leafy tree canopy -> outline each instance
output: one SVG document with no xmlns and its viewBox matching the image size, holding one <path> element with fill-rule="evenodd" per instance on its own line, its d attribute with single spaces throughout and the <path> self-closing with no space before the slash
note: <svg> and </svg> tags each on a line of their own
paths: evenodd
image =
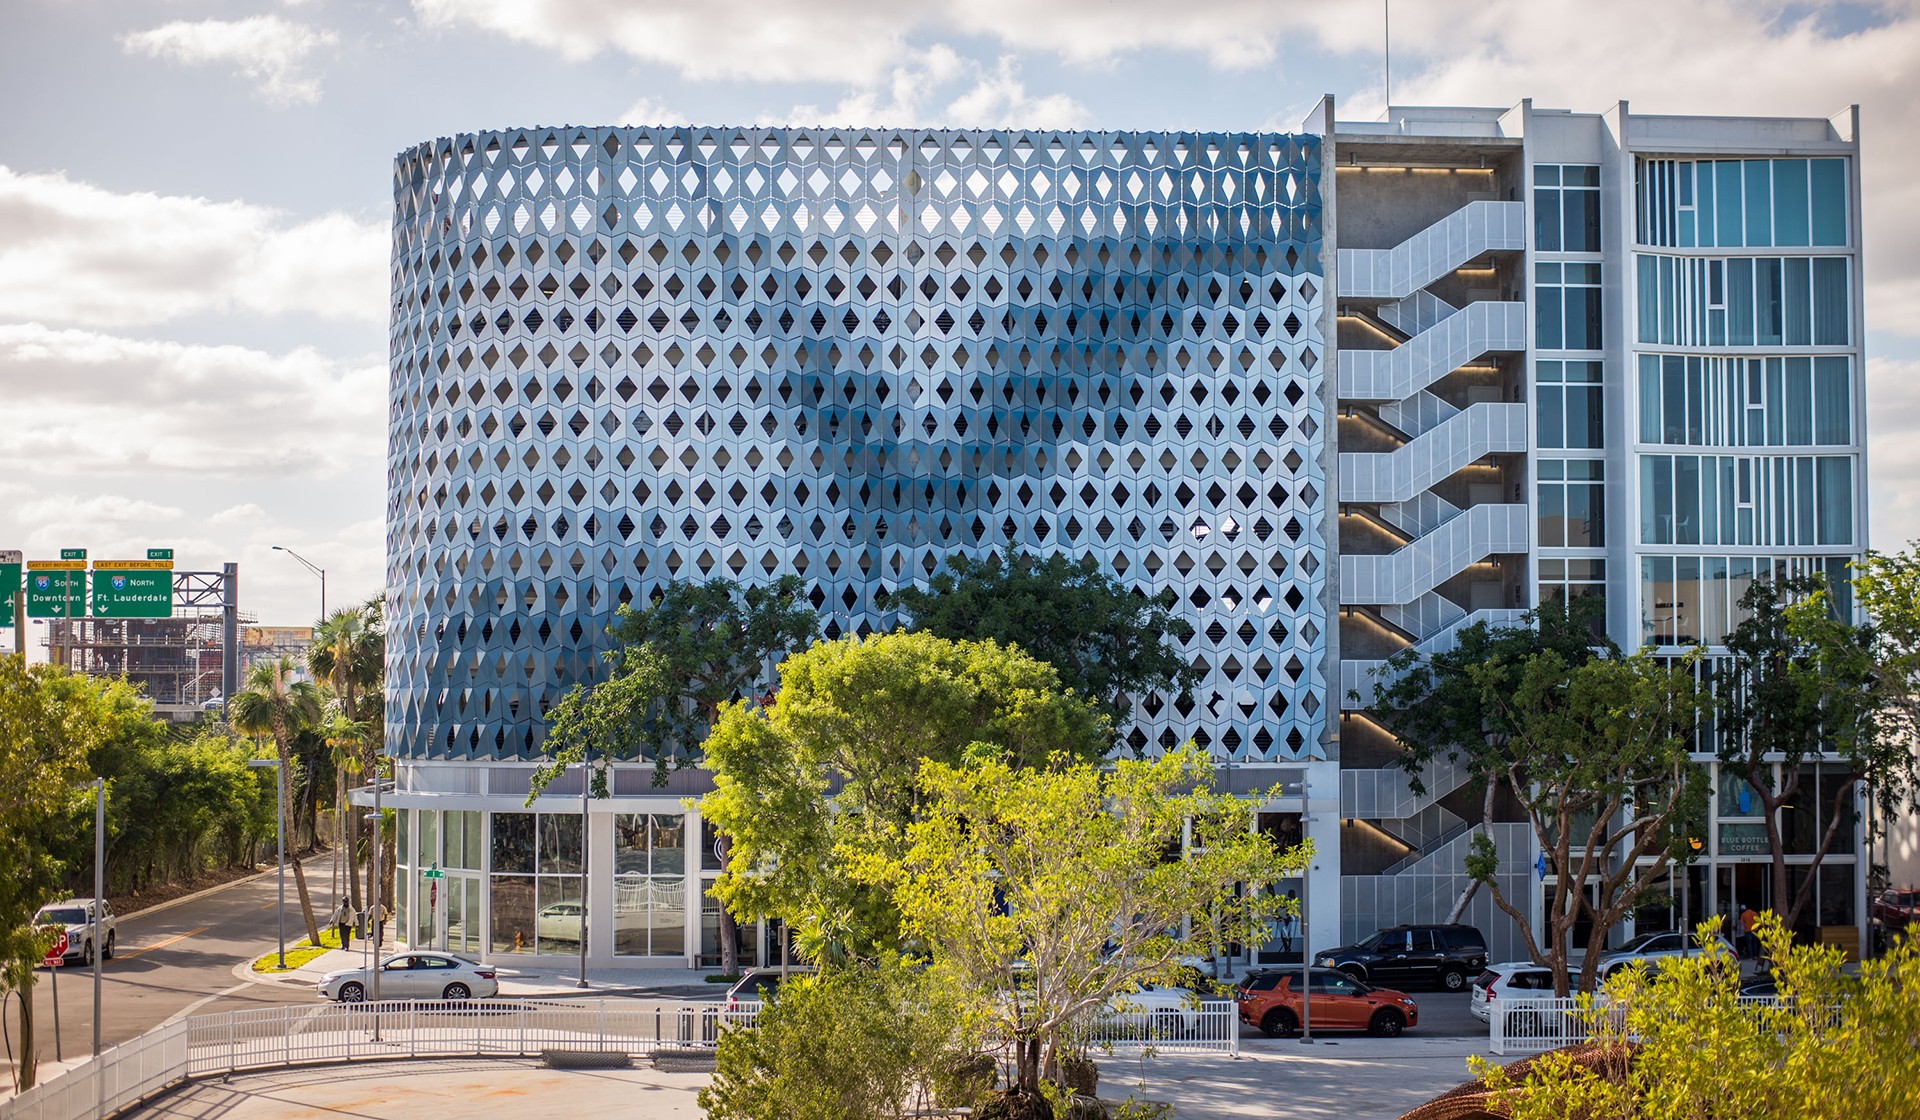
<svg viewBox="0 0 1920 1120">
<path fill-rule="evenodd" d="M 896 592 L 892 601 L 911 617 L 911 629 L 955 640 L 991 640 L 1016 646 L 1057 668 L 1062 685 L 1094 701 L 1117 723 L 1124 716 L 1128 697 L 1144 691 L 1191 688 L 1199 676 L 1167 639 L 1186 640 L 1192 628 L 1171 614 L 1166 604 L 1137 595 L 1107 574 L 1092 556 L 1076 560 L 1059 552 L 1040 558 L 1009 548 L 1005 553 L 980 559 L 952 555 L 924 589 L 909 587 Z"/>
<path fill-rule="evenodd" d="M 777 703 L 757 709 L 740 703 L 724 708 L 704 747 L 717 787 L 698 804 L 703 815 L 731 839 L 731 862 L 714 889 L 733 914 L 779 916 L 817 953 L 843 950 L 864 956 L 896 942 L 899 917 L 889 894 L 857 884 L 850 873 L 854 860 L 867 851 L 899 852 L 923 797 L 915 779 L 924 758 L 955 765 L 967 758 L 999 758 L 1016 769 L 1044 765 L 1056 752 L 1087 761 L 1100 758 L 1108 739 L 1107 724 L 1087 703 L 1062 689 L 1055 669 L 1017 649 L 990 642 L 949 641 L 926 633 L 899 633 L 818 643 L 783 662 Z"/>
<path fill-rule="evenodd" d="M 636 609 L 624 604 L 607 632 L 624 647 L 650 646 L 675 702 L 661 710 L 668 727 L 684 746 L 697 745 L 725 704 L 736 699 L 750 699 L 771 684 L 770 665 L 813 639 L 818 629 L 817 617 L 804 598 L 805 582 L 791 574 L 766 585 L 745 587 L 728 579 L 669 583 L 651 603 Z"/>
<path fill-rule="evenodd" d="M 1150 761 L 1123 760 L 1107 771 L 1088 761 L 1059 758 L 1047 769 L 1023 771 L 992 757 L 967 766 L 929 759 L 920 769 L 921 814 L 908 828 L 905 852 L 875 849 L 858 862 L 861 878 L 894 891 L 908 936 L 929 948 L 932 970 L 1014 1045 L 1021 1088 L 1037 1090 L 1040 1071 L 1086 1036 L 1084 1027 L 1108 1012 L 1110 1000 L 1173 971 L 1183 955 L 1213 956 L 1228 944 L 1258 942 L 1268 920 L 1286 905 L 1268 887 L 1303 870 L 1311 848 L 1278 852 L 1269 836 L 1252 828 L 1253 800 L 1209 792 L 1211 760 L 1190 747 Z M 1190 846 L 1182 853 L 1184 828 L 1190 828 Z"/>
</svg>

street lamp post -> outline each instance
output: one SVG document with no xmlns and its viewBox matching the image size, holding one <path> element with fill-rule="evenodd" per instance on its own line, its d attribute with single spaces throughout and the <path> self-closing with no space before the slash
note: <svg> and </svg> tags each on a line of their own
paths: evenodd
<svg viewBox="0 0 1920 1120">
<path fill-rule="evenodd" d="M 102 1002 L 102 969 L 103 946 L 100 940 L 101 912 L 105 904 L 104 875 L 105 783 L 104 778 L 96 778 L 93 783 L 96 801 L 94 878 L 95 899 L 91 908 L 93 952 L 93 1023 L 92 1056 L 97 1059 L 101 1051 Z M 104 1093 L 104 1078 L 96 1078 L 100 1082 Z"/>
<path fill-rule="evenodd" d="M 279 545 L 271 546 L 271 550 L 284 552 L 308 569 L 313 574 L 317 575 L 320 581 L 320 618 L 324 623 L 326 616 L 326 570 L 322 567 L 316 565 L 291 549 Z"/>
<path fill-rule="evenodd" d="M 284 793 L 284 784 L 279 781 L 276 773 L 277 826 L 276 831 L 278 854 L 277 868 L 278 888 L 278 968 L 285 971 L 285 915 L 286 909 L 285 886 L 285 833 L 286 827 Z M 247 763 L 248 769 L 278 769 L 280 764 L 278 759 L 253 759 Z"/>
<path fill-rule="evenodd" d="M 1312 958 L 1310 946 L 1310 928 L 1308 922 L 1308 901 L 1312 880 L 1311 860 L 1303 877 L 1299 920 L 1302 954 L 1301 976 L 1302 1028 L 1301 1043 L 1312 1044 L 1310 1001 L 1310 969 Z M 1300 787 L 1302 806 L 1301 825 L 1304 836 L 1312 819 L 1310 801 L 1310 781 L 1303 771 Z"/>
</svg>

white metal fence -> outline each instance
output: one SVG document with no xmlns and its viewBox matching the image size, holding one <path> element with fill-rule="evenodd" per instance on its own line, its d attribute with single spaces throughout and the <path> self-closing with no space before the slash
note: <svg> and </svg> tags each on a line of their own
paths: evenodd
<svg viewBox="0 0 1920 1120">
<path fill-rule="evenodd" d="M 761 1005 L 680 1004 L 621 999 L 555 1001 L 397 1002 L 277 1007 L 194 1016 L 130 1040 L 0 1105 L 0 1120 L 73 1120 L 108 1116 L 180 1081 L 241 1071 L 315 1063 L 458 1057 L 533 1057 L 551 1049 L 646 1056 L 666 1049 L 711 1048 L 729 1026 L 751 1024 Z M 1232 1002 L 1217 1002 L 1182 1010 L 1118 1014 L 1097 1022 L 1084 1040 L 1095 1053 L 1214 1053 L 1238 1056 L 1238 1019 Z"/>
<path fill-rule="evenodd" d="M 1586 1042 L 1603 1027 L 1618 1035 L 1624 1029 L 1626 1010 L 1624 1005 L 1609 1001 L 1605 995 L 1596 995 L 1583 1006 L 1580 997 L 1511 999 L 1495 999 L 1489 1003 L 1489 1050 L 1495 1054 L 1536 1052 Z M 1739 1002 L 1743 1007 L 1756 1008 L 1779 1006 L 1779 1001 L 1772 997 L 1742 997 Z"/>
</svg>

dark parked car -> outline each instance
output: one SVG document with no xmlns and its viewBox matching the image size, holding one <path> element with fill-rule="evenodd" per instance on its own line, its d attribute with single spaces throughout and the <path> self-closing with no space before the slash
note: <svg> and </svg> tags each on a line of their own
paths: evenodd
<svg viewBox="0 0 1920 1120">
<path fill-rule="evenodd" d="M 774 998 L 782 981 L 782 971 L 778 968 L 762 968 L 749 970 L 728 990 L 725 1006 L 730 1010 L 738 1009 L 742 1004 L 764 1002 Z M 788 972 L 795 977 L 811 974 L 812 969 L 807 967 L 792 967 Z"/>
<path fill-rule="evenodd" d="M 1382 930 L 1355 946 L 1334 948 L 1315 954 L 1316 965 L 1333 968 L 1374 984 L 1408 986 L 1420 984 L 1431 985 L 1453 992 L 1464 991 L 1469 981 L 1486 967 L 1488 959 L 1485 939 L 1478 929 L 1463 925 L 1404 925 Z"/>
</svg>

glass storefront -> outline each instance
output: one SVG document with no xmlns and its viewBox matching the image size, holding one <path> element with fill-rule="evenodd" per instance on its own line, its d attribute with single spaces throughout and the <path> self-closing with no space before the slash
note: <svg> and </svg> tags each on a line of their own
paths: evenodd
<svg viewBox="0 0 1920 1120">
<path fill-rule="evenodd" d="M 686 842 L 684 817 L 664 814 L 622 814 L 616 817 L 614 849 L 614 952 L 623 956 L 681 956 L 686 949 Z"/>
<path fill-rule="evenodd" d="M 581 818 L 577 815 L 522 813 L 496 813 L 492 815 L 491 948 L 494 953 L 577 953 L 580 948 L 582 908 L 580 884 Z"/>
</svg>

